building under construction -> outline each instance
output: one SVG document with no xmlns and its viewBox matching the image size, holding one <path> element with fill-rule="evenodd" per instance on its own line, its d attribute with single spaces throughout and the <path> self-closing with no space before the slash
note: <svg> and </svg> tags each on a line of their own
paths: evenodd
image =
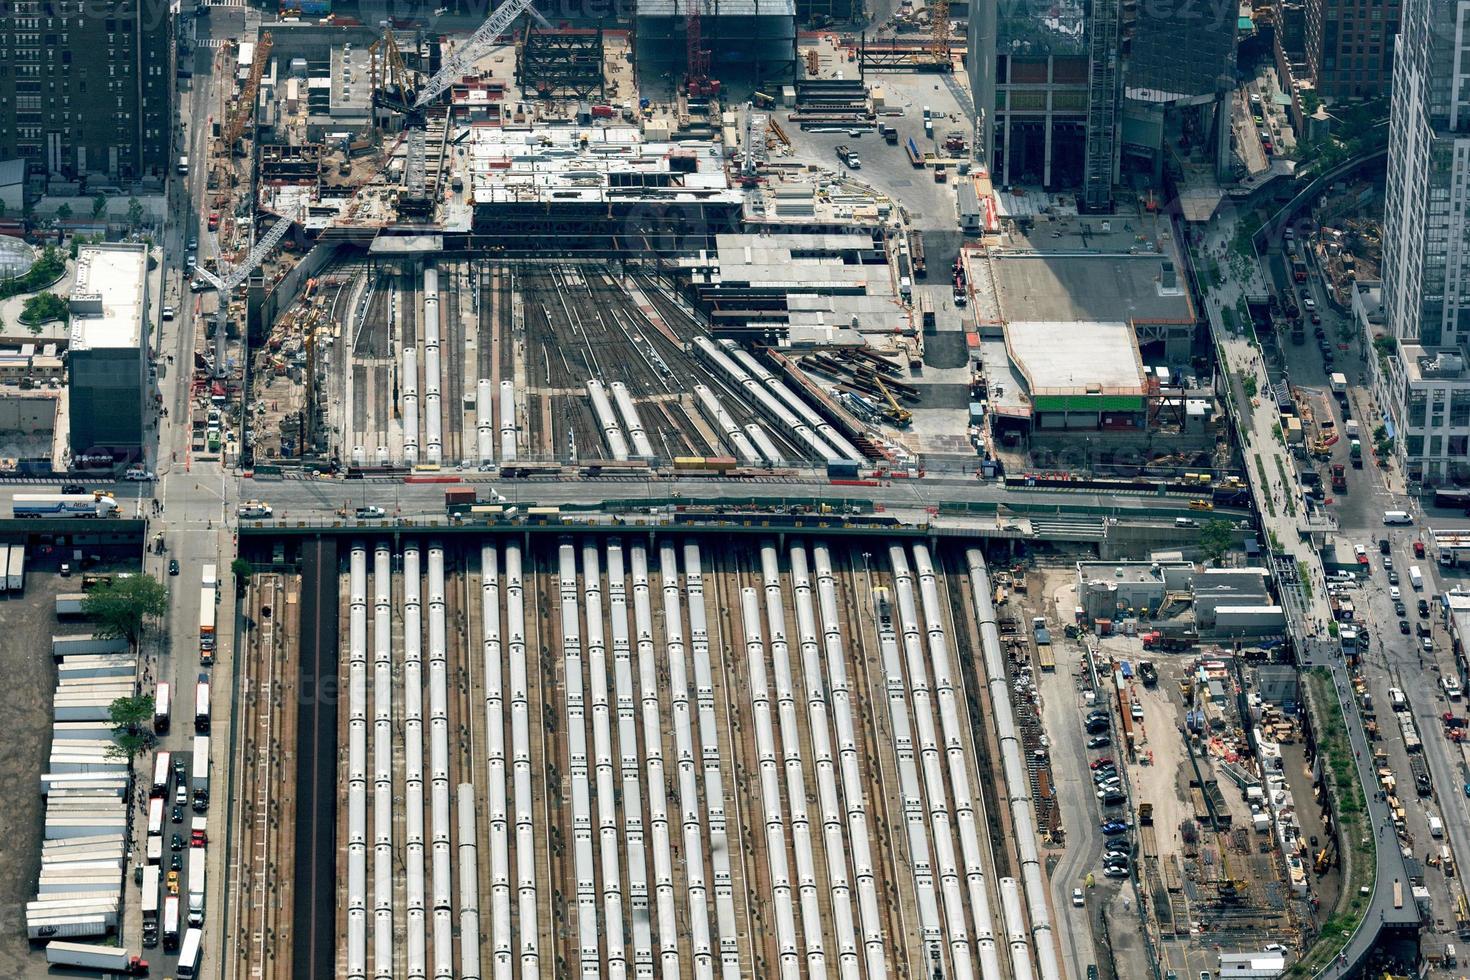
<svg viewBox="0 0 1470 980">
<path fill-rule="evenodd" d="M 636 10 L 636 54 L 640 84 L 647 86 L 665 78 L 677 83 L 680 78 L 701 74 L 701 51 L 706 62 L 702 69 L 727 82 L 762 82 L 792 78 L 796 55 L 795 0 L 638 0 Z"/>
<path fill-rule="evenodd" d="M 523 31 L 516 67 L 516 80 L 524 97 L 555 98 L 574 97 L 585 99 L 595 94 L 602 97 L 605 89 L 603 67 L 605 55 L 602 28 L 545 30 L 528 23 Z"/>
</svg>

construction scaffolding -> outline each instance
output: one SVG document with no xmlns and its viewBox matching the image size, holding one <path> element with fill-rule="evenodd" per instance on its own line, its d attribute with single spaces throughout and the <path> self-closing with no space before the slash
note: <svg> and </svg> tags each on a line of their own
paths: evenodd
<svg viewBox="0 0 1470 980">
<path fill-rule="evenodd" d="M 1087 137 L 1083 199 L 1084 210 L 1093 213 L 1110 213 L 1113 207 L 1113 187 L 1117 146 L 1117 117 L 1120 92 L 1118 81 L 1119 0 L 1093 0 L 1089 73 Z"/>
<path fill-rule="evenodd" d="M 540 98 L 573 97 L 586 100 L 595 92 L 600 98 L 604 92 L 604 40 L 602 27 L 590 28 L 546 30 L 528 22 L 521 38 L 516 70 L 516 80 L 524 96 L 533 95 Z"/>
</svg>

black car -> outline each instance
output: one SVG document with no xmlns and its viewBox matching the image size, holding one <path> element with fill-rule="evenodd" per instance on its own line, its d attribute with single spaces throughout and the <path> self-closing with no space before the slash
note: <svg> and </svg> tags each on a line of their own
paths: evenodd
<svg viewBox="0 0 1470 980">
<path fill-rule="evenodd" d="M 1389 570 L 1387 574 L 1387 578 L 1390 585 L 1396 586 L 1400 584 L 1400 579 L 1396 570 Z"/>
<path fill-rule="evenodd" d="M 1429 614 L 1429 606 L 1427 600 L 1421 598 L 1417 602 L 1417 610 L 1420 617 L 1428 618 Z"/>
<path fill-rule="evenodd" d="M 87 489 L 84 485 L 76 483 L 67 483 L 62 485 L 61 492 L 68 495 L 77 495 L 87 493 Z"/>
<path fill-rule="evenodd" d="M 172 851 L 177 852 L 182 850 L 184 846 L 184 841 L 181 835 L 175 832 L 171 837 L 170 847 Z"/>
<path fill-rule="evenodd" d="M 1383 538 L 1378 541 L 1380 553 L 1386 555 L 1390 553 L 1390 542 L 1388 538 Z"/>
<path fill-rule="evenodd" d="M 170 865 L 170 871 L 182 872 L 182 859 L 180 854 L 175 853 L 171 856 Z"/>
<path fill-rule="evenodd" d="M 1396 615 L 1401 616 L 1401 617 L 1406 615 L 1406 607 L 1402 600 L 1394 600 L 1394 608 Z"/>
<path fill-rule="evenodd" d="M 1114 807 L 1123 805 L 1126 801 L 1126 797 L 1120 792 L 1113 792 L 1105 795 L 1100 798 L 1100 802 L 1103 807 Z"/>
<path fill-rule="evenodd" d="M 1089 735 L 1096 735 L 1109 731 L 1109 724 L 1103 719 L 1098 721 L 1089 721 L 1085 727 L 1085 732 Z"/>
<path fill-rule="evenodd" d="M 1400 618 L 1399 623 L 1399 632 L 1406 635 L 1410 633 L 1410 625 L 1408 621 Z"/>
<path fill-rule="evenodd" d="M 168 566 L 168 574 L 171 576 L 177 576 L 180 572 L 179 562 L 175 559 L 170 559 Z"/>
<path fill-rule="evenodd" d="M 184 811 L 181 806 L 175 805 L 171 810 L 171 822 L 176 823 L 182 823 L 184 816 Z"/>
</svg>

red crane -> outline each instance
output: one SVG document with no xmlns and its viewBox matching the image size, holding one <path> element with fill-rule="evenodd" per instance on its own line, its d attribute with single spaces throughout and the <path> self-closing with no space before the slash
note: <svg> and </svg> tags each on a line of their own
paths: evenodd
<svg viewBox="0 0 1470 980">
<path fill-rule="evenodd" d="M 686 28 L 686 51 L 688 71 L 687 92 L 689 96 L 699 98 L 710 98 L 718 95 L 720 90 L 720 82 L 710 77 L 711 61 L 711 53 L 704 49 L 702 42 L 701 19 L 701 7 L 704 0 L 689 0 L 690 6 Z"/>
</svg>

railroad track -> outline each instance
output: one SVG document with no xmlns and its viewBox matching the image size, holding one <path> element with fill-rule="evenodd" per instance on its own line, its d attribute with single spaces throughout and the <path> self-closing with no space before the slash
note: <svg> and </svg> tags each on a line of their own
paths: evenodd
<svg viewBox="0 0 1470 980">
<path fill-rule="evenodd" d="M 334 980 L 337 928 L 335 892 L 337 847 L 335 843 L 336 813 L 337 708 L 335 699 L 322 696 L 324 678 L 337 681 L 338 573 L 336 538 L 327 537 L 304 543 L 301 615 L 304 624 L 298 670 L 299 710 L 295 779 L 296 821 L 293 897 L 291 964 L 292 976 L 306 980 Z"/>
</svg>

